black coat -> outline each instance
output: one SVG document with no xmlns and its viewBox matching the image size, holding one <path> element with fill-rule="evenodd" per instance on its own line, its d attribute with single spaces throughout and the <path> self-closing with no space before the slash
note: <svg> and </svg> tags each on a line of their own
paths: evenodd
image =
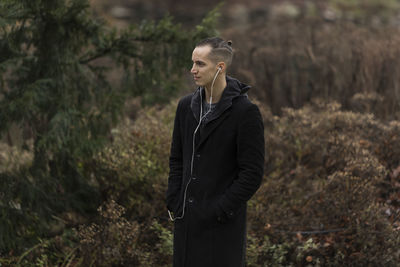
<svg viewBox="0 0 400 267">
<path fill-rule="evenodd" d="M 248 100 L 246 92 L 250 87 L 233 78 L 227 77 L 227 86 L 214 110 L 203 121 L 197 132 L 193 142 L 193 135 L 199 124 L 201 104 L 205 89 L 199 88 L 192 94 L 182 98 L 177 107 L 173 133 L 170 160 L 170 170 L 167 194 L 167 207 L 177 217 L 184 217 L 174 221 L 174 266 L 200 267 L 226 267 L 244 266 L 245 262 L 246 226 L 246 203 L 256 191 L 260 185 L 263 174 L 264 154 L 264 129 L 261 115 L 257 106 Z"/>
</svg>

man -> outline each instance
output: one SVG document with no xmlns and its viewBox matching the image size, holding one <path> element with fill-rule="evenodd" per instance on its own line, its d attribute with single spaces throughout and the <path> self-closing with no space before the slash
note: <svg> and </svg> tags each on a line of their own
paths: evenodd
<svg viewBox="0 0 400 267">
<path fill-rule="evenodd" d="M 170 160 L 170 170 L 167 194 L 167 207 L 174 224 L 174 266 L 201 267 L 245 266 L 246 214 L 246 203 L 259 187 L 263 175 L 264 153 L 264 129 L 261 115 L 257 106 L 249 101 L 246 93 L 250 87 L 226 75 L 226 71 L 232 60 L 233 52 L 230 41 L 226 42 L 222 38 L 214 37 L 199 42 L 192 53 L 193 64 L 191 72 L 198 87 L 194 93 L 184 97 L 180 101 L 177 108 L 173 131 Z"/>
</svg>

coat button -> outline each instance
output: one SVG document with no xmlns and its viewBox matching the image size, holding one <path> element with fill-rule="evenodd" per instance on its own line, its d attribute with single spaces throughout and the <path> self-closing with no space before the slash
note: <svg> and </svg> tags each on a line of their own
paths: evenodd
<svg viewBox="0 0 400 267">
<path fill-rule="evenodd" d="M 194 202 L 194 198 L 193 197 L 189 197 L 188 201 L 189 203 L 193 203 Z"/>
<path fill-rule="evenodd" d="M 192 180 L 196 180 L 198 178 L 194 176 L 193 175 Z"/>
<path fill-rule="evenodd" d="M 200 154 L 196 154 L 196 158 L 199 159 L 201 155 Z"/>
</svg>

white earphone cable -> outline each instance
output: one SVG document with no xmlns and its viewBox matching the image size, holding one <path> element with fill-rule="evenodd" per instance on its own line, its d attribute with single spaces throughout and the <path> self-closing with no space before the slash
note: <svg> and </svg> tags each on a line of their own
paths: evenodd
<svg viewBox="0 0 400 267">
<path fill-rule="evenodd" d="M 191 172 L 189 180 L 186 185 L 185 187 L 183 199 L 183 204 L 182 215 L 174 218 L 169 209 L 168 212 L 171 221 L 174 221 L 178 219 L 183 219 L 183 218 L 185 214 L 186 198 L 187 194 L 187 189 L 192 179 L 193 173 L 193 163 L 194 159 L 195 143 L 195 136 L 201 124 L 203 118 L 210 112 L 211 112 L 212 96 L 213 87 L 216 79 L 218 75 L 221 70 L 221 67 L 219 67 L 216 73 L 212 82 L 211 88 L 210 103 L 210 109 L 205 113 L 207 114 L 202 115 L 202 94 L 200 89 L 200 93 L 201 100 L 200 109 L 200 114 L 199 123 L 196 128 L 193 134 L 192 145 L 191 169 Z"/>
</svg>

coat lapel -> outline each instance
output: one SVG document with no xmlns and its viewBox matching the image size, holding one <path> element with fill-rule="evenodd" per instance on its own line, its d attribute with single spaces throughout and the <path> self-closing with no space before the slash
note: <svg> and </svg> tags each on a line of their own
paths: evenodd
<svg viewBox="0 0 400 267">
<path fill-rule="evenodd" d="M 217 105 L 209 117 L 204 118 L 204 128 L 202 129 L 200 139 L 195 146 L 197 150 L 205 141 L 209 136 L 222 122 L 230 113 L 230 108 L 232 104 L 233 99 L 240 96 L 247 97 L 246 92 L 249 90 L 250 86 L 244 84 L 228 76 L 226 76 L 227 87 L 225 88 Z M 199 124 L 201 110 L 202 100 L 205 96 L 205 89 L 202 87 L 198 87 L 194 93 L 191 100 L 190 106 L 194 117 Z"/>
<path fill-rule="evenodd" d="M 190 105 L 193 115 L 197 122 L 199 122 L 200 118 L 200 107 L 204 93 L 201 87 L 199 87 L 194 93 L 192 97 Z"/>
<path fill-rule="evenodd" d="M 198 150 L 200 146 L 204 143 L 212 132 L 229 116 L 230 112 L 230 110 L 226 110 L 223 114 L 221 114 L 218 118 L 213 120 L 206 124 L 202 130 L 202 131 L 199 142 L 198 142 L 196 146 L 196 150 Z"/>
</svg>

